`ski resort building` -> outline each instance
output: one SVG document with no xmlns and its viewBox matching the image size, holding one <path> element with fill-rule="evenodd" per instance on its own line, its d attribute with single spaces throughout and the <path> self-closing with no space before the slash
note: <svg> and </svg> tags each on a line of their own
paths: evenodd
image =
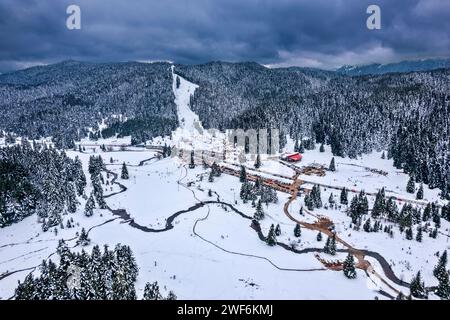
<svg viewBox="0 0 450 320">
<path fill-rule="evenodd" d="M 296 153 L 283 154 L 281 157 L 282 160 L 292 162 L 296 162 L 301 161 L 302 157 L 302 155 L 298 152 L 294 152 Z"/>
</svg>

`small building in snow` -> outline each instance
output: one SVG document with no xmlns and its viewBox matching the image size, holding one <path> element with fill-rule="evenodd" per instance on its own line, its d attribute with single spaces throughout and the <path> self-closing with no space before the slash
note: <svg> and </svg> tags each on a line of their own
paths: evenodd
<svg viewBox="0 0 450 320">
<path fill-rule="evenodd" d="M 301 161 L 302 157 L 302 156 L 299 152 L 295 152 L 293 153 L 283 154 L 281 157 L 282 160 L 290 162 L 296 162 Z"/>
</svg>

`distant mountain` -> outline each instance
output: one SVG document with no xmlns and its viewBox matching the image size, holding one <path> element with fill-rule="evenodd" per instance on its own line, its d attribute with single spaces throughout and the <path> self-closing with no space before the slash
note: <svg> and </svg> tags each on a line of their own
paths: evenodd
<svg viewBox="0 0 450 320">
<path fill-rule="evenodd" d="M 417 71 L 427 71 L 439 69 L 444 68 L 450 68 L 450 59 L 429 59 L 425 60 L 404 61 L 396 63 L 386 64 L 380 64 L 376 63 L 367 65 L 357 66 L 351 66 L 347 65 L 340 68 L 336 70 L 336 72 L 345 75 L 353 76 L 366 75 L 379 75 L 389 73 L 401 73 Z"/>
</svg>

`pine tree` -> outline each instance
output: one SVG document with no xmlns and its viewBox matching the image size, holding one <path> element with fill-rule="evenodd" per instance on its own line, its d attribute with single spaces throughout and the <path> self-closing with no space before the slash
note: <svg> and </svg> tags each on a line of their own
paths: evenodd
<svg viewBox="0 0 450 320">
<path fill-rule="evenodd" d="M 156 282 L 151 283 L 147 282 L 144 289 L 143 300 L 162 300 L 162 296 L 160 292 L 158 283 Z"/>
<path fill-rule="evenodd" d="M 270 246 L 275 246 L 277 242 L 276 239 L 275 231 L 275 227 L 274 224 L 272 224 L 269 231 L 268 235 L 266 239 L 266 243 Z"/>
<path fill-rule="evenodd" d="M 127 167 L 125 163 L 126 162 L 123 162 L 121 174 L 121 179 L 122 179 L 126 180 L 129 179 L 129 175 Z"/>
<path fill-rule="evenodd" d="M 425 208 L 423 212 L 422 219 L 424 222 L 428 221 L 431 217 L 431 203 L 428 203 Z"/>
<path fill-rule="evenodd" d="M 411 175 L 411 176 L 407 184 L 406 191 L 409 193 L 414 193 L 415 191 L 415 181 L 414 176 Z"/>
<path fill-rule="evenodd" d="M 420 298 L 427 298 L 427 294 L 425 288 L 425 286 L 421 278 L 421 275 L 420 270 L 415 277 L 412 280 L 410 284 L 410 293 L 413 297 Z"/>
<path fill-rule="evenodd" d="M 422 200 L 424 196 L 423 183 L 421 183 L 417 192 L 416 197 L 417 200 Z"/>
<path fill-rule="evenodd" d="M 422 228 L 419 226 L 417 229 L 416 241 L 421 242 L 422 242 L 422 237 L 423 239 L 422 232 Z"/>
<path fill-rule="evenodd" d="M 178 75 L 176 78 L 176 89 L 179 89 L 180 85 L 180 79 Z"/>
<path fill-rule="evenodd" d="M 190 169 L 194 169 L 195 167 L 194 152 L 195 151 L 191 151 L 190 158 L 190 162 L 189 167 Z"/>
<path fill-rule="evenodd" d="M 344 187 L 341 192 L 340 197 L 340 203 L 344 205 L 347 205 L 348 203 L 348 192 L 346 188 Z"/>
<path fill-rule="evenodd" d="M 402 292 L 400 291 L 398 295 L 396 296 L 396 300 L 405 300 L 406 298 Z"/>
<path fill-rule="evenodd" d="M 294 236 L 297 237 L 297 238 L 301 236 L 301 228 L 299 224 L 296 224 L 296 225 L 294 229 Z"/>
<path fill-rule="evenodd" d="M 257 154 L 256 160 L 254 166 L 257 170 L 258 169 L 261 167 L 261 161 L 259 151 Z"/>
<path fill-rule="evenodd" d="M 175 294 L 172 290 L 170 290 L 166 299 L 167 300 L 177 300 L 177 296 Z"/>
<path fill-rule="evenodd" d="M 246 170 L 244 166 L 241 166 L 240 171 L 240 182 L 243 183 L 247 181 L 247 179 Z"/>
<path fill-rule="evenodd" d="M 324 152 L 325 152 L 324 144 L 323 143 L 320 145 L 319 152 L 323 153 Z"/>
<path fill-rule="evenodd" d="M 89 198 L 88 199 L 86 203 L 84 212 L 85 216 L 89 217 L 93 215 L 94 213 L 93 209 L 95 208 L 95 204 L 94 200 L 93 193 L 91 193 Z"/>
<path fill-rule="evenodd" d="M 336 236 L 334 233 L 332 237 L 331 236 L 330 245 L 330 252 L 328 252 L 332 255 L 335 255 L 336 253 Z"/>
<path fill-rule="evenodd" d="M 299 147 L 298 137 L 295 138 L 294 147 L 294 152 L 299 152 L 300 148 Z"/>
<path fill-rule="evenodd" d="M 64 270 L 66 270 L 70 264 L 72 259 L 73 259 L 73 256 L 64 240 L 60 239 L 58 243 L 57 251 L 56 251 L 60 259 L 60 267 Z"/>
<path fill-rule="evenodd" d="M 321 208 L 322 206 L 321 194 L 320 190 L 320 186 L 316 185 L 314 185 L 309 196 L 311 200 L 312 203 L 311 204 L 316 208 Z M 306 196 L 305 198 L 305 205 L 306 203 Z M 309 207 L 308 208 L 309 210 Z"/>
<path fill-rule="evenodd" d="M 328 237 L 325 244 L 324 249 L 324 253 L 330 254 L 331 255 L 335 255 L 336 253 L 336 242 L 335 235 L 334 233 L 332 237 Z"/>
<path fill-rule="evenodd" d="M 281 234 L 281 229 L 279 224 L 277 224 L 275 230 L 275 234 L 276 236 L 280 236 Z"/>
<path fill-rule="evenodd" d="M 386 207 L 385 192 L 383 187 L 381 190 L 379 190 L 376 196 L 374 204 L 372 210 L 371 214 L 373 218 L 377 218 L 383 216 L 386 210 Z"/>
<path fill-rule="evenodd" d="M 381 159 L 385 159 L 386 158 L 385 153 L 383 150 L 381 157 Z"/>
<path fill-rule="evenodd" d="M 303 153 L 305 152 L 305 148 L 302 140 L 301 138 L 298 151 L 299 153 Z"/>
<path fill-rule="evenodd" d="M 447 256 L 447 252 L 445 249 L 444 251 L 441 255 L 436 266 L 434 267 L 433 271 L 433 275 L 438 278 L 438 274 L 442 273 L 441 272 L 446 270 L 447 260 L 448 260 Z"/>
<path fill-rule="evenodd" d="M 362 213 L 360 209 L 360 204 L 359 200 L 357 196 L 354 196 L 352 199 L 349 210 L 349 213 L 348 213 L 352 220 L 353 225 L 354 224 L 358 224 L 362 215 Z"/>
<path fill-rule="evenodd" d="M 449 274 L 447 270 L 443 269 L 438 273 L 437 277 L 439 281 L 439 283 L 438 287 L 436 291 L 436 295 L 440 297 L 441 299 L 446 300 L 450 299 L 450 291 Z"/>
<path fill-rule="evenodd" d="M 335 172 L 336 170 L 335 162 L 335 158 L 333 157 L 332 157 L 329 167 L 329 171 Z"/>
<path fill-rule="evenodd" d="M 352 279 L 356 278 L 357 274 L 356 272 L 354 260 L 353 255 L 349 253 L 343 264 L 343 272 L 346 277 L 350 279 Z"/>
<path fill-rule="evenodd" d="M 77 243 L 78 245 L 85 246 L 89 245 L 90 241 L 90 240 L 86 231 L 83 227 L 81 231 L 81 232 L 78 238 Z"/>
<path fill-rule="evenodd" d="M 308 210 L 312 211 L 313 209 L 314 211 L 314 202 L 311 195 L 310 194 L 306 194 L 304 198 L 304 202 Z"/>
<path fill-rule="evenodd" d="M 334 205 L 335 203 L 334 197 L 333 193 L 330 193 L 330 195 L 328 201 L 330 205 Z"/>
<path fill-rule="evenodd" d="M 322 240 L 322 233 L 320 232 L 318 233 L 316 238 L 318 242 L 321 242 Z"/>
<path fill-rule="evenodd" d="M 408 240 L 412 240 L 413 238 L 413 232 L 411 228 L 407 228 L 405 232 L 406 239 Z"/>
<path fill-rule="evenodd" d="M 329 254 L 330 252 L 330 237 L 327 237 L 327 239 L 324 246 L 323 251 L 325 253 Z"/>
<path fill-rule="evenodd" d="M 262 206 L 261 200 L 259 199 L 257 204 L 256 209 L 254 216 L 254 219 L 259 221 L 260 220 L 264 219 L 264 212 Z"/>
<path fill-rule="evenodd" d="M 366 232 L 371 232 L 372 230 L 371 226 L 371 222 L 370 219 L 367 219 L 363 226 L 363 230 Z"/>
<path fill-rule="evenodd" d="M 211 170 L 208 178 L 208 182 L 214 182 L 214 175 L 212 170 Z"/>
</svg>

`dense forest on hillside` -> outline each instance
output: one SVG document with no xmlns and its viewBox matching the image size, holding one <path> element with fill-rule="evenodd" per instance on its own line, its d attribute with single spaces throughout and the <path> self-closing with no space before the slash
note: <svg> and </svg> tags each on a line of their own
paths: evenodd
<svg viewBox="0 0 450 320">
<path fill-rule="evenodd" d="M 313 147 L 313 142 L 330 144 L 334 155 L 354 157 L 375 150 L 388 150 L 388 157 L 392 157 L 397 167 L 414 176 L 415 180 L 443 190 L 443 196 L 447 196 L 450 188 L 449 142 L 450 138 L 450 68 L 431 71 L 350 77 L 334 72 L 303 68 L 288 68 L 270 69 L 255 63 L 234 63 L 212 62 L 201 65 L 176 65 L 174 71 L 199 86 L 191 100 L 191 107 L 199 116 L 205 127 L 222 129 L 235 128 L 280 128 L 283 140 L 285 133 L 296 139 L 311 138 L 304 148 Z M 165 135 L 175 128 L 178 122 L 172 89 L 172 78 L 169 63 L 122 63 L 98 64 L 69 61 L 49 66 L 32 68 L 0 76 L 0 130 L 31 138 L 53 136 L 57 147 L 73 147 L 73 141 L 88 135 L 88 128 L 97 129 L 103 118 L 108 128 L 89 134 L 94 139 L 100 136 L 131 135 L 134 144 L 158 135 Z"/>
<path fill-rule="evenodd" d="M 197 66 L 177 66 L 175 71 L 191 81 L 200 85 L 191 101 L 192 107 L 206 127 L 255 129 L 268 127 L 277 128 L 295 138 L 311 137 L 315 142 L 330 144 L 334 155 L 354 157 L 374 150 L 389 149 L 389 157 L 393 157 L 397 167 L 414 176 L 417 181 L 428 183 L 443 190 L 443 195 L 448 195 L 450 184 L 450 69 L 433 71 L 375 76 L 350 77 L 322 71 L 297 68 L 269 69 L 254 63 L 237 64 L 215 62 Z"/>
<path fill-rule="evenodd" d="M 128 134 L 127 128 L 134 125 L 126 123 L 128 118 L 138 118 L 144 129 L 137 130 L 136 141 L 162 134 L 166 134 L 176 127 L 176 111 L 172 89 L 172 78 L 169 64 L 165 63 L 142 64 L 138 63 L 122 63 L 98 64 L 67 61 L 54 65 L 36 67 L 8 74 L 0 75 L 0 129 L 33 139 L 48 136 L 54 137 L 58 147 L 73 147 L 73 141 L 87 136 L 88 127 L 98 131 L 98 126 L 104 119 L 108 125 L 116 124 L 118 133 Z M 159 128 L 149 130 L 148 127 Z"/>
<path fill-rule="evenodd" d="M 27 216 L 36 213 L 44 230 L 54 226 L 58 226 L 62 221 L 62 215 L 76 212 L 79 202 L 76 197 L 83 195 L 86 184 L 86 178 L 83 172 L 81 162 L 78 158 L 74 160 L 66 156 L 64 152 L 60 152 L 45 146 L 31 145 L 26 142 L 21 145 L 5 148 L 0 148 L 0 228 L 21 220 Z"/>
</svg>

